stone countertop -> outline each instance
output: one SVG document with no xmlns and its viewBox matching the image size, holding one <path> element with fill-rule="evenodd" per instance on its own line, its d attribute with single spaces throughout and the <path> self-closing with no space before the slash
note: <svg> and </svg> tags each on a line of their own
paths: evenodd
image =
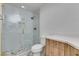
<svg viewBox="0 0 79 59">
<path fill-rule="evenodd" d="M 77 49 L 79 49 L 79 38 L 73 38 L 61 35 L 48 35 L 44 36 L 44 34 L 41 38 L 41 44 L 45 45 L 46 38 L 53 40 L 54 40 L 66 43 L 72 46 Z"/>
</svg>

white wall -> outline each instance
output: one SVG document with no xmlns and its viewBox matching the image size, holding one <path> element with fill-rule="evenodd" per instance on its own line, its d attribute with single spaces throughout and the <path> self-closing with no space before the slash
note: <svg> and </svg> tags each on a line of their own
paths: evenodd
<svg viewBox="0 0 79 59">
<path fill-rule="evenodd" d="M 79 4 L 55 4 L 51 3 L 53 4 L 48 4 L 42 8 L 41 7 L 40 14 L 40 35 L 48 35 L 57 34 L 61 34 L 74 37 L 78 37 L 79 35 Z"/>
</svg>

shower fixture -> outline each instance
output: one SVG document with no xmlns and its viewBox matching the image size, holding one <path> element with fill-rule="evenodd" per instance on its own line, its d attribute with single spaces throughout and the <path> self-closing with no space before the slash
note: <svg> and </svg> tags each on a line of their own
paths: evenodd
<svg viewBox="0 0 79 59">
<path fill-rule="evenodd" d="M 36 26 L 34 29 L 35 30 L 37 30 Z"/>
<path fill-rule="evenodd" d="M 32 19 L 33 20 L 34 20 L 34 16 L 30 18 Z"/>
</svg>

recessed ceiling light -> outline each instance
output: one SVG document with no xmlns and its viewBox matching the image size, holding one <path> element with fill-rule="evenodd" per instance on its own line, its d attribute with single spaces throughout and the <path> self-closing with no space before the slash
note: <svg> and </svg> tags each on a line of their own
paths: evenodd
<svg viewBox="0 0 79 59">
<path fill-rule="evenodd" d="M 25 6 L 21 6 L 21 8 L 25 8 Z"/>
</svg>

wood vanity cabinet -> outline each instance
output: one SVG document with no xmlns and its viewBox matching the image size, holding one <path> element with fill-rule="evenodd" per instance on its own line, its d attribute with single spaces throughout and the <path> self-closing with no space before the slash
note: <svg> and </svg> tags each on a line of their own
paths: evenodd
<svg viewBox="0 0 79 59">
<path fill-rule="evenodd" d="M 71 46 L 70 48 L 70 52 L 71 54 L 69 55 L 74 56 L 79 56 L 79 49 L 77 49 Z"/>
<path fill-rule="evenodd" d="M 45 55 L 48 56 L 79 56 L 79 50 L 73 47 L 66 43 L 61 42 L 49 39 L 46 39 L 46 44 L 43 50 Z"/>
</svg>

